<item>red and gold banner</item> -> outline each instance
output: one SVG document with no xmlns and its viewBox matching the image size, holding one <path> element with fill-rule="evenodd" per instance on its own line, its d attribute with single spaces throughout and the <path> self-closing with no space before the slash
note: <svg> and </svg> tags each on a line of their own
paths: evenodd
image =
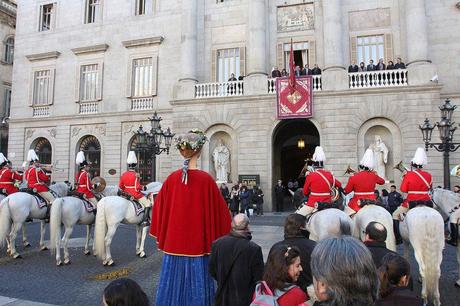
<svg viewBox="0 0 460 306">
<path fill-rule="evenodd" d="M 277 119 L 302 118 L 309 118 L 313 116 L 313 111 L 312 107 L 313 103 L 312 76 L 303 76 L 294 78 L 290 77 L 277 78 L 276 81 L 277 103 Z"/>
</svg>

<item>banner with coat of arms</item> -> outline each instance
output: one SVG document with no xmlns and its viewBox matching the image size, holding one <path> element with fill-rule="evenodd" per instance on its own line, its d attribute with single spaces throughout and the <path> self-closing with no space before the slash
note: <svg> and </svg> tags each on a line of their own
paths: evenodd
<svg viewBox="0 0 460 306">
<path fill-rule="evenodd" d="M 289 86 L 290 79 L 289 77 L 277 78 L 276 82 L 277 102 L 277 119 L 302 118 L 309 118 L 313 116 L 313 112 L 312 105 L 313 107 L 312 84 L 312 76 L 295 77 L 295 84 L 294 91 L 290 85 Z"/>
</svg>

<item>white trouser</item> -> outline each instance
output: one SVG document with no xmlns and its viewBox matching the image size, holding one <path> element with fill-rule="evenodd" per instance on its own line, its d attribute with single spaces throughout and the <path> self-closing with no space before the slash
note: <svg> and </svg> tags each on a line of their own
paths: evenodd
<svg viewBox="0 0 460 306">
<path fill-rule="evenodd" d="M 399 220 L 397 221 L 401 220 L 400 217 L 401 214 L 403 213 L 407 213 L 409 210 L 409 208 L 401 206 L 399 206 L 393 213 L 392 215 L 394 220 Z"/>
<path fill-rule="evenodd" d="M 449 220 L 450 223 L 459 224 L 460 218 L 460 209 L 457 210 L 450 215 Z"/>
<path fill-rule="evenodd" d="M 86 200 L 90 202 L 93 206 L 97 208 L 98 201 L 96 201 L 98 200 L 94 197 L 90 198 L 86 198 Z"/>
<path fill-rule="evenodd" d="M 145 208 L 151 207 L 152 205 L 150 201 L 145 197 L 143 197 L 136 200 Z"/>
<path fill-rule="evenodd" d="M 311 207 L 306 205 L 302 205 L 296 212 L 296 213 L 301 215 L 306 216 L 310 215 L 317 210 L 315 207 Z"/>
<path fill-rule="evenodd" d="M 50 206 L 52 203 L 55 199 L 55 198 L 52 194 L 51 192 L 47 191 L 45 192 L 39 192 L 37 193 L 47 201 Z"/>
<path fill-rule="evenodd" d="M 348 206 L 345 206 L 344 211 L 347 215 L 351 217 L 353 215 L 357 213 L 357 212 L 352 209 Z"/>
</svg>

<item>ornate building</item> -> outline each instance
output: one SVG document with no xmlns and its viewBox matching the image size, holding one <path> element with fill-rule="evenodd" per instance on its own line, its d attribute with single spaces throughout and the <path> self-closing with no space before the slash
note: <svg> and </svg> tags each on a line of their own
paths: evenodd
<svg viewBox="0 0 460 306">
<path fill-rule="evenodd" d="M 221 140 L 230 153 L 228 181 L 236 182 L 240 175 L 259 176 L 269 210 L 271 206 L 271 191 L 277 179 L 295 179 L 316 145 L 322 144 L 327 156 L 327 165 L 343 182 L 347 179 L 343 174 L 348 164 L 355 165 L 378 135 L 389 150 L 384 168 L 388 182 L 400 183 L 400 173 L 392 169 L 401 160 L 408 164 L 416 148 L 424 144 L 418 127 L 426 117 L 439 118 L 438 106 L 446 97 L 460 103 L 460 11 L 452 1 L 398 0 L 337 0 L 333 1 L 273 0 L 194 0 L 181 1 L 149 0 L 113 1 L 96 0 L 24 1 L 18 8 L 18 24 L 13 82 L 13 102 L 10 126 L 9 153 L 16 163 L 22 163 L 28 148 L 40 149 L 48 160 L 67 171 L 53 173 L 55 180 L 73 179 L 75 154 L 80 150 L 86 151 L 94 166 L 94 171 L 114 185 L 126 166 L 125 161 L 130 148 L 135 148 L 133 133 L 155 109 L 176 134 L 192 128 L 205 130 L 211 142 L 204 147 L 200 167 L 216 176 L 212 153 Z M 287 68 L 291 38 L 296 65 L 320 66 L 322 74 L 313 76 L 313 117 L 309 119 L 276 120 L 276 92 L 271 74 L 272 67 Z M 406 63 L 407 69 L 347 73 L 347 67 L 354 62 L 395 62 L 399 56 Z M 159 157 L 155 166 L 160 180 L 182 164 L 176 151 Z M 436 185 L 442 182 L 441 154 L 429 151 L 429 170 L 433 172 Z M 145 170 L 151 167 L 144 151 L 141 165 Z M 149 180 L 152 171 L 144 170 L 144 180 Z M 457 153 L 451 157 L 452 164 L 460 161 Z M 233 73 L 237 80 L 228 82 Z"/>
</svg>

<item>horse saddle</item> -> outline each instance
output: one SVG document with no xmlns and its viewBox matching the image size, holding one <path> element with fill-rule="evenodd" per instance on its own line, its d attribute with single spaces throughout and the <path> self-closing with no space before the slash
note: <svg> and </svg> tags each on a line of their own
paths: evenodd
<svg viewBox="0 0 460 306">
<path fill-rule="evenodd" d="M 83 193 L 78 192 L 75 190 L 73 190 L 69 192 L 69 196 L 75 197 L 79 199 L 83 202 L 85 209 L 88 213 L 92 213 L 96 214 L 96 208 L 92 203 L 88 201 L 85 194 Z"/>
<path fill-rule="evenodd" d="M 35 198 L 37 205 L 40 209 L 48 205 L 48 202 L 33 188 L 22 188 L 21 187 L 20 192 L 24 192 L 29 194 L 33 196 Z"/>
<path fill-rule="evenodd" d="M 427 201 L 426 200 L 422 200 L 420 201 L 410 201 L 408 202 L 410 210 L 411 209 L 420 206 L 426 206 L 432 208 L 433 208 L 433 202 L 431 200 Z"/>
<path fill-rule="evenodd" d="M 384 204 L 382 202 L 370 199 L 361 199 L 359 200 L 360 204 L 359 207 L 364 207 L 368 205 L 374 205 L 384 207 Z"/>
<path fill-rule="evenodd" d="M 143 211 L 144 213 L 144 208 L 131 194 L 118 190 L 117 193 L 117 195 L 123 198 L 124 198 L 132 203 L 136 214 L 138 217 Z"/>
</svg>

